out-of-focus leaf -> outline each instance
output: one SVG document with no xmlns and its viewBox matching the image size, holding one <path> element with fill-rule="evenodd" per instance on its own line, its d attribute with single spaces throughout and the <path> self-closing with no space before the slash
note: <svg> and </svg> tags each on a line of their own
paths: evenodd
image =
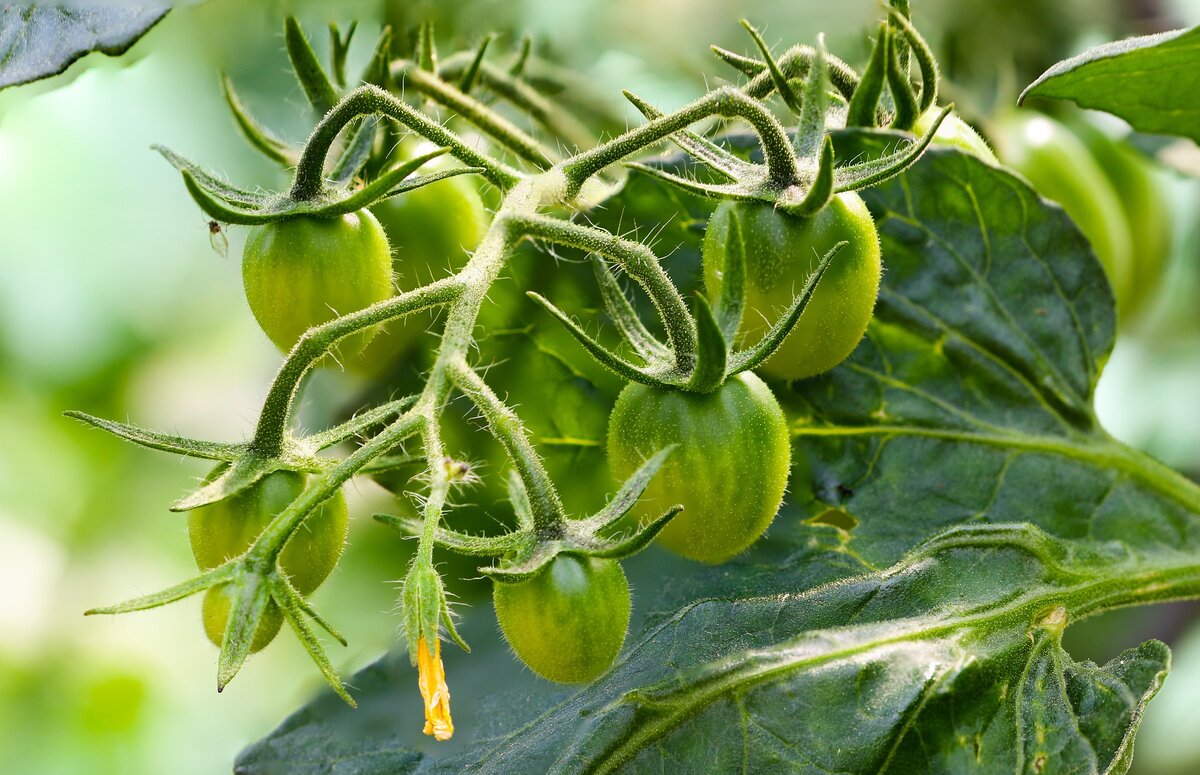
<svg viewBox="0 0 1200 775">
<path fill-rule="evenodd" d="M 1020 96 L 1019 103 L 1031 97 L 1071 100 L 1083 107 L 1109 112 L 1127 121 L 1139 131 L 1184 136 L 1200 142 L 1200 27 L 1128 39 L 1095 47 L 1073 58 L 1057 63 L 1028 86 Z"/>
<path fill-rule="evenodd" d="M 168 13 L 169 8 L 161 6 L 94 5 L 3 4 L 0 8 L 0 88 L 26 83 L 62 73 L 74 62 L 95 50 L 111 56 L 122 54 Z"/>
</svg>

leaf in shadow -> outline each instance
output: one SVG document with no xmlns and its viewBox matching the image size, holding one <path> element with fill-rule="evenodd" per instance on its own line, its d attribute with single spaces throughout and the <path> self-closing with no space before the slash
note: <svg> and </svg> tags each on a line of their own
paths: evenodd
<svg viewBox="0 0 1200 775">
<path fill-rule="evenodd" d="M 74 62 L 89 53 L 98 51 L 110 56 L 120 56 L 165 16 L 170 8 L 164 6 L 90 5 L 4 4 L 0 9 L 0 89 L 30 82 L 62 73 Z"/>
</svg>

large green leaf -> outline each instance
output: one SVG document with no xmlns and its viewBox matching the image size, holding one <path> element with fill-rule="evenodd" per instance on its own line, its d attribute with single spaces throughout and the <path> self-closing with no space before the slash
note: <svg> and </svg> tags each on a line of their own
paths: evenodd
<svg viewBox="0 0 1200 775">
<path fill-rule="evenodd" d="M 1200 27 L 1132 38 L 1095 47 L 1073 58 L 1057 63 L 1026 88 L 1020 97 L 1020 102 L 1032 97 L 1072 100 L 1081 106 L 1106 111 L 1125 119 L 1135 128 L 1143 132 L 1184 136 L 1200 142 Z"/>
<path fill-rule="evenodd" d="M 44 4 L 5 4 L 0 7 L 0 88 L 29 82 L 59 74 L 81 57 L 93 51 L 98 51 L 114 56 L 124 53 L 166 14 L 170 7 L 150 3 L 137 7 L 119 4 L 52 5 Z"/>
<path fill-rule="evenodd" d="M 1125 772 L 1143 708 L 1168 672 L 1169 653 L 1162 643 L 1148 642 L 1102 666 L 1075 662 L 1060 646 L 1063 629 L 1079 618 L 1120 606 L 1200 595 L 1200 491 L 1185 479 L 1105 435 L 1091 409 L 1092 392 L 1113 340 L 1112 295 L 1088 244 L 1063 213 L 1005 171 L 953 151 L 932 151 L 908 174 L 866 195 L 881 228 L 887 272 L 876 321 L 852 360 L 824 378 L 801 383 L 787 395 L 799 452 L 791 503 L 769 535 L 741 562 L 684 574 L 653 556 L 632 562 L 640 605 L 656 608 L 612 672 L 567 698 L 501 700 L 466 712 L 491 718 L 450 748 L 433 749 L 419 741 L 418 703 L 393 699 L 412 690 L 413 675 L 386 661 L 362 676 L 364 704 L 390 709 L 386 724 L 319 700 L 242 755 L 239 772 L 809 772 L 813 773 L 1028 772 Z M 505 675 L 492 667 L 483 674 L 496 685 L 535 684 L 514 663 Z M 476 639 L 474 659 L 494 660 L 504 647 Z M 478 692 L 480 671 L 460 681 Z"/>
</svg>

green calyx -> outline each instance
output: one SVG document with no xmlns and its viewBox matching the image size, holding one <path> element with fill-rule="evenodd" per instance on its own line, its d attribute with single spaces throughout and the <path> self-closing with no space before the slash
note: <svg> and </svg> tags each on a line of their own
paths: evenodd
<svg viewBox="0 0 1200 775">
<path fill-rule="evenodd" d="M 867 65 L 860 81 L 850 96 L 845 125 L 872 128 L 888 128 L 912 132 L 919 118 L 934 106 L 937 98 L 939 74 L 937 63 L 928 44 L 912 24 L 907 1 L 890 7 L 888 19 L 881 24 Z M 911 60 L 916 61 L 920 79 L 920 87 L 914 87 L 911 77 Z"/>
</svg>

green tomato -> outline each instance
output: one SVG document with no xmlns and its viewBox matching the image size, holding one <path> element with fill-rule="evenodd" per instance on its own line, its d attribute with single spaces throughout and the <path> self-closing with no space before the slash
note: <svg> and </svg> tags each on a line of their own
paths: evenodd
<svg viewBox="0 0 1200 775">
<path fill-rule="evenodd" d="M 714 212 L 708 223 L 703 248 L 704 281 L 714 300 L 720 292 L 727 251 L 734 234 L 740 232 L 746 263 L 746 302 L 741 333 L 745 345 L 759 341 L 799 294 L 820 258 L 842 240 L 850 243 L 836 256 L 790 334 L 775 354 L 758 369 L 763 373 L 784 379 L 802 379 L 828 371 L 848 357 L 862 339 L 872 316 L 879 289 L 881 270 L 881 250 L 874 222 L 863 200 L 853 192 L 836 195 L 827 206 L 811 217 L 798 217 L 782 213 L 766 202 L 724 201 Z"/>
<path fill-rule="evenodd" d="M 264 332 L 283 351 L 287 352 L 307 329 L 339 316 L 359 310 L 393 295 L 390 250 L 383 228 L 370 212 L 361 210 L 337 217 L 325 218 L 302 216 L 253 227 L 245 244 L 242 267 L 244 287 L 249 306 Z M 344 356 L 360 353 L 376 332 L 370 328 L 340 342 L 336 350 Z"/>
<path fill-rule="evenodd" d="M 1131 288 L 1124 313 L 1128 316 L 1136 315 L 1153 295 L 1160 285 L 1172 247 L 1173 220 L 1171 200 L 1163 182 L 1161 173 L 1152 162 L 1127 144 L 1114 139 L 1096 127 L 1082 120 L 1072 124 L 1072 128 L 1097 162 L 1117 195 L 1128 223 L 1132 238 Z"/>
<path fill-rule="evenodd" d="M 306 475 L 289 471 L 276 471 L 231 498 L 192 510 L 188 518 L 189 539 L 197 565 L 202 570 L 208 570 L 244 553 L 272 520 L 277 515 L 299 496 L 305 487 Z M 339 492 L 311 513 L 284 547 L 279 559 L 280 566 L 301 594 L 309 595 L 327 578 L 337 564 L 345 544 L 348 526 L 348 512 L 344 496 Z M 204 601 L 204 618 L 206 631 L 214 644 L 220 645 L 230 606 L 228 589 L 224 585 L 209 589 Z M 279 629 L 280 612 L 271 604 L 255 638 L 255 651 L 265 646 Z"/>
<path fill-rule="evenodd" d="M 610 466 L 616 478 L 624 480 L 654 453 L 672 444 L 678 445 L 646 489 L 635 511 L 644 522 L 658 516 L 677 503 L 685 507 L 660 533 L 658 542 L 687 558 L 719 564 L 745 550 L 766 530 L 781 506 L 790 467 L 790 446 L 786 417 L 768 386 L 755 375 L 746 371 L 732 378 L 711 394 L 694 394 L 631 383 L 620 393 L 610 418 L 607 446 Z"/>
<path fill-rule="evenodd" d="M 932 144 L 956 149 L 972 155 L 986 162 L 999 165 L 999 161 L 991 148 L 979 133 L 956 114 L 952 112 L 945 117 L 934 136 Z M 933 106 L 918 118 L 911 131 L 918 136 L 925 136 L 942 108 Z"/>
<path fill-rule="evenodd" d="M 409 290 L 431 282 L 461 268 L 482 239 L 490 223 L 490 217 L 481 199 L 477 181 L 470 176 L 457 176 L 414 189 L 372 205 L 371 209 L 386 233 L 393 250 L 391 270 L 399 289 Z M 434 314 L 426 313 L 386 323 L 384 329 L 352 364 L 356 369 L 369 373 L 375 373 L 395 363 L 397 359 L 407 353 L 431 326 Z M 458 166 L 457 162 L 446 162 L 439 158 L 421 168 L 420 174 L 428 174 L 448 166 Z"/>
<path fill-rule="evenodd" d="M 214 645 L 221 646 L 233 603 L 231 585 L 222 585 L 207 589 L 202 606 L 202 618 L 205 634 Z M 272 601 L 266 608 L 255 632 L 251 647 L 252 652 L 263 650 L 276 636 L 282 627 L 283 617 L 277 606 Z"/>
<path fill-rule="evenodd" d="M 577 683 L 589 681 L 604 673 L 613 663 L 624 641 L 631 612 L 631 600 L 627 579 L 619 563 L 614 560 L 559 555 L 533 579 L 514 584 L 496 583 L 492 594 L 501 631 L 516 655 L 540 677 L 563 683 Z"/>
<path fill-rule="evenodd" d="M 1058 202 L 1090 243 L 1109 279 L 1120 313 L 1124 314 L 1133 290 L 1132 239 L 1129 224 L 1117 193 L 1099 165 L 1083 144 L 1066 126 L 1051 118 L 1028 111 L 1014 113 L 999 123 L 995 135 L 996 145 L 1004 162 L 1025 177 L 1042 196 Z"/>
</svg>

